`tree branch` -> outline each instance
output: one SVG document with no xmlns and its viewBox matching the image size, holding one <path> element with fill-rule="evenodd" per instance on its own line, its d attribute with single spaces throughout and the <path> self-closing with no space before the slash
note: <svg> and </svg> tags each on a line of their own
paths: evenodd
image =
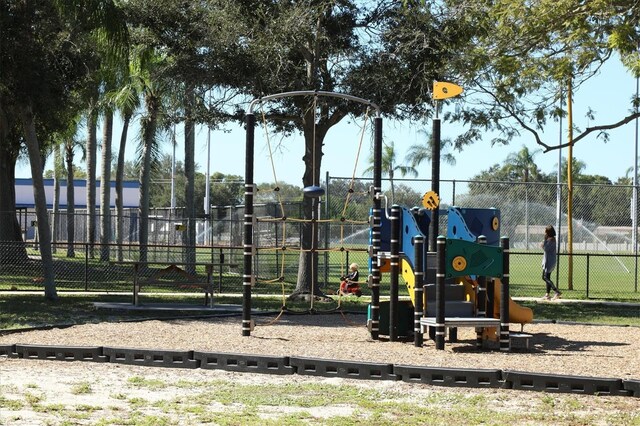
<svg viewBox="0 0 640 426">
<path fill-rule="evenodd" d="M 554 145 L 550 145 L 546 143 L 541 139 L 539 134 L 535 129 L 528 125 L 510 108 L 499 100 L 498 100 L 496 96 L 476 81 L 476 84 L 480 87 L 481 91 L 493 98 L 497 105 L 504 109 L 512 118 L 516 120 L 521 127 L 532 134 L 537 144 L 544 148 L 544 153 L 574 145 L 578 142 L 594 132 L 599 132 L 617 128 L 627 124 L 635 119 L 640 118 L 640 111 L 633 113 L 614 123 L 589 127 L 570 142 Z"/>
</svg>

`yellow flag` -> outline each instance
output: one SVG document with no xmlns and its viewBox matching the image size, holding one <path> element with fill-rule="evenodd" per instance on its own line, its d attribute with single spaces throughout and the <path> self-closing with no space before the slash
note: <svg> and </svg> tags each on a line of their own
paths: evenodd
<svg viewBox="0 0 640 426">
<path fill-rule="evenodd" d="M 434 82 L 433 87 L 433 99 L 436 100 L 446 99 L 460 95 L 463 91 L 463 88 L 459 86 L 452 83 L 444 82 Z"/>
</svg>

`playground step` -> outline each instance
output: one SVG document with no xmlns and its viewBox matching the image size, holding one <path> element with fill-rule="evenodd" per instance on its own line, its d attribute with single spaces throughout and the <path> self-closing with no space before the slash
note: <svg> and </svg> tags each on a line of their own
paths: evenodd
<svg viewBox="0 0 640 426">
<path fill-rule="evenodd" d="M 445 301 L 445 316 L 450 317 L 472 317 L 473 313 L 474 307 L 472 302 L 464 301 Z M 436 301 L 432 301 L 427 303 L 427 317 L 435 317 L 436 311 Z"/>
<path fill-rule="evenodd" d="M 445 284 L 445 300 L 456 301 L 463 301 L 466 299 L 464 286 L 457 284 Z M 425 284 L 426 297 L 427 301 L 435 301 L 436 297 L 436 284 Z"/>
<path fill-rule="evenodd" d="M 518 333 L 510 332 L 509 336 L 511 341 L 512 347 L 519 348 L 530 349 L 530 340 L 533 336 L 531 334 L 523 333 Z"/>
</svg>

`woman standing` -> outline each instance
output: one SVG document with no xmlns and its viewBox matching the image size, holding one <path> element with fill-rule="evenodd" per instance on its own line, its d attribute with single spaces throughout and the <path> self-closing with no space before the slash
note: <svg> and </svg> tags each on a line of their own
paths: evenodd
<svg viewBox="0 0 640 426">
<path fill-rule="evenodd" d="M 556 233 L 553 226 L 550 225 L 545 228 L 545 237 L 541 246 L 543 249 L 542 270 L 543 268 L 542 277 L 543 280 L 546 284 L 546 293 L 543 298 L 545 300 L 549 300 L 550 298 L 549 294 L 552 289 L 555 293 L 552 299 L 558 299 L 561 295 L 559 289 L 555 286 L 550 277 L 551 273 L 556 265 L 556 238 L 555 240 Z"/>
</svg>

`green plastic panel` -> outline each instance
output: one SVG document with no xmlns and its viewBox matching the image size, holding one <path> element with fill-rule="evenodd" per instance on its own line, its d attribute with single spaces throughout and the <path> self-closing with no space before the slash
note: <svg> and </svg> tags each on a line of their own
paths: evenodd
<svg viewBox="0 0 640 426">
<path fill-rule="evenodd" d="M 474 275 L 502 278 L 503 274 L 503 250 L 499 247 L 483 245 L 467 241 L 454 239 L 447 239 L 446 243 L 445 266 L 445 270 L 446 278 L 461 276 Z"/>
</svg>

